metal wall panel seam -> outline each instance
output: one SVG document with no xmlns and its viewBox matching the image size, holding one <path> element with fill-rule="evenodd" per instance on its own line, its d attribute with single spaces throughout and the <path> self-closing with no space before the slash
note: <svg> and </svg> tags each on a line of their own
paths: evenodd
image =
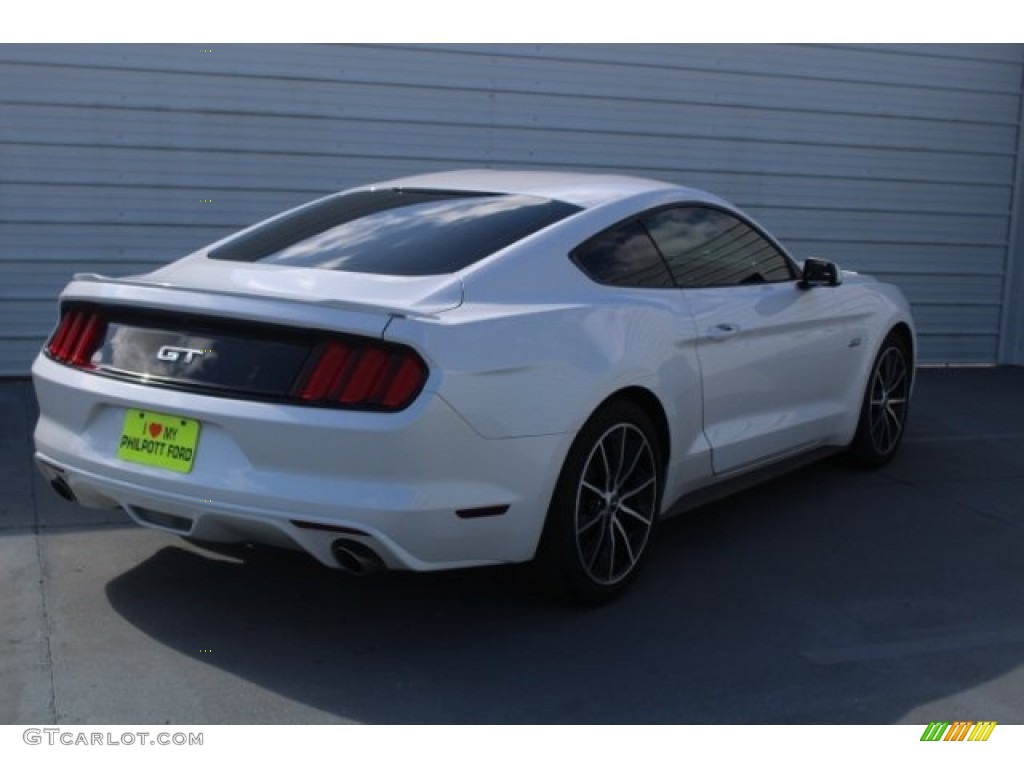
<svg viewBox="0 0 1024 768">
<path fill-rule="evenodd" d="M 298 49 L 271 49 L 260 64 L 253 47 L 222 63 L 237 72 L 174 72 L 182 48 L 159 48 L 169 70 L 153 69 L 158 87 L 145 94 L 146 78 L 127 61 L 106 91 L 81 98 L 51 90 L 49 97 L 103 106 L 53 106 L 24 89 L 26 105 L 4 103 L 0 116 L 5 175 L 0 192 L 0 264 L 47 265 L 47 270 L 13 278 L 3 292 L 4 316 L 7 333 L 20 335 L 49 326 L 54 306 L 48 295 L 66 270 L 132 271 L 173 258 L 277 208 L 362 181 L 457 165 L 491 165 L 628 172 L 711 188 L 755 211 L 794 248 L 834 246 L 842 264 L 903 281 L 923 316 L 922 343 L 932 359 L 995 359 L 996 342 L 1019 307 L 1021 224 L 1021 94 L 1007 90 L 1004 54 L 974 57 L 951 88 L 927 80 L 930 62 L 968 61 L 956 51 L 912 52 L 816 48 L 807 61 L 828 63 L 805 74 L 765 73 L 801 64 L 793 49 L 743 49 L 743 64 L 724 54 L 706 66 L 619 61 L 648 54 L 616 48 L 608 61 L 589 61 L 595 50 L 550 45 L 519 55 L 500 45 L 483 52 L 368 47 L 333 49 Z M 855 59 L 868 66 L 874 51 L 888 79 L 900 79 L 899 58 L 914 59 L 918 84 L 896 82 L 866 91 L 864 69 L 840 70 Z M 16 69 L 52 84 L 85 82 L 71 72 L 69 65 Z M 332 67 L 331 77 L 262 77 L 259 67 L 299 68 Z M 191 210 L 188 195 L 193 187 L 222 198 L 217 208 Z M 0 371 L 32 344 L 0 342 Z M 347 115 L 333 111 L 331 100 L 355 94 Z M 127 106 L 161 102 L 161 90 L 175 98 L 170 107 Z M 356 93 L 339 62 L 364 83 Z M 400 113 L 428 106 L 436 110 L 411 119 Z M 651 90 L 652 80 L 666 80 L 667 96 Z M 74 59 L 77 53 L 51 50 L 50 56 Z M 744 73 L 760 56 L 767 67 Z M 1020 83 L 1021 47 L 1014 62 Z M 816 98 L 829 83 L 829 98 Z M 246 92 L 229 92 L 244 81 Z"/>
<path fill-rule="evenodd" d="M 860 49 L 853 47 L 762 45 L 679 45 L 662 51 L 660 59 L 647 52 L 651 45 L 638 49 L 628 46 L 604 46 L 598 49 L 585 45 L 501 46 L 445 45 L 424 46 L 402 44 L 385 46 L 377 45 L 340 46 L 332 63 L 344 72 L 344 64 L 371 51 L 394 61 L 396 54 L 451 57 L 454 67 L 459 56 L 504 63 L 520 62 L 530 65 L 540 60 L 549 65 L 608 65 L 660 75 L 675 73 L 705 73 L 870 85 L 883 85 L 1004 94 L 1013 94 L 1012 86 L 985 88 L 985 82 L 975 77 L 961 85 L 951 82 L 955 76 L 965 77 L 963 64 L 971 62 L 986 66 L 989 82 L 1001 82 L 1003 78 L 991 76 L 994 64 L 1012 68 L 1013 62 L 981 57 L 951 57 L 894 49 Z M 63 58 L 58 50 L 47 57 L 31 50 L 33 46 L 0 46 L 0 64 L 35 64 L 40 66 L 73 68 L 84 66 L 95 69 L 160 74 L 210 75 L 315 82 L 337 82 L 340 76 L 323 74 L 334 70 L 332 66 L 309 66 L 296 46 L 268 46 L 273 51 L 299 59 L 286 66 L 286 57 L 279 57 L 268 67 L 266 54 L 245 58 L 250 46 L 230 45 L 219 48 L 220 56 L 195 56 L 193 67 L 185 66 L 182 54 L 193 46 L 157 46 L 159 53 L 141 52 L 130 46 L 86 46 L 91 57 L 76 61 Z M 907 70 L 906 61 L 921 60 L 918 78 L 899 79 Z M 878 77 L 877 60 L 869 64 L 871 56 L 892 59 L 892 66 Z M 745 66 L 730 66 L 731 62 L 750 56 L 752 60 Z M 806 61 L 822 50 L 829 50 L 834 55 Z M 224 67 L 224 53 L 232 54 L 231 67 Z M 323 46 L 304 46 L 321 54 L 327 49 Z M 694 50 L 712 51 L 712 55 L 696 56 Z M 394 62 L 393 69 L 401 72 L 405 62 Z M 117 60 L 113 58 L 121 48 L 128 51 Z M 860 54 L 865 60 L 861 65 L 852 54 Z M 708 59 L 717 62 L 717 67 L 702 63 Z M 771 51 L 768 67 L 764 54 Z M 838 56 L 856 60 L 844 63 Z M 150 66 L 140 66 L 142 61 L 152 62 Z M 935 62 L 949 62 L 945 68 Z M 862 68 L 869 73 L 858 77 Z M 686 58 L 671 54 L 687 53 Z M 778 66 L 788 58 L 794 61 Z M 115 49 L 109 53 L 99 49 Z"/>
<path fill-rule="evenodd" d="M 829 62 L 836 70 L 832 71 L 813 62 L 802 62 L 803 72 L 794 66 L 783 70 L 773 70 L 777 52 L 796 48 L 809 51 L 819 48 L 844 53 L 859 50 L 852 46 L 804 46 L 729 44 L 708 47 L 720 48 L 716 67 L 690 62 L 683 65 L 611 55 L 581 56 L 567 52 L 590 47 L 585 45 L 542 44 L 533 53 L 516 46 L 513 52 L 502 46 L 497 58 L 530 62 L 541 60 L 551 63 L 608 65 L 663 72 L 685 72 L 772 77 L 787 80 L 833 82 L 876 86 L 880 84 L 914 89 L 955 90 L 1013 95 L 1013 85 L 989 89 L 977 86 L 977 77 L 972 84 L 958 85 L 950 84 L 948 77 L 934 77 L 935 60 L 953 63 L 974 62 L 990 65 L 985 70 L 991 74 L 992 64 L 1001 64 L 1006 71 L 1014 69 L 1015 61 L 969 57 L 952 57 L 915 53 L 906 50 L 864 49 L 864 53 L 928 60 L 921 70 L 933 75 L 932 82 L 888 80 L 875 77 L 851 77 L 850 72 L 857 72 L 857 66 L 835 66 L 835 57 Z M 459 55 L 478 55 L 483 53 L 486 45 L 418 45 L 399 44 L 387 46 L 387 51 L 431 51 Z M 752 49 L 762 54 L 770 50 L 773 56 L 771 65 L 759 66 L 753 63 L 747 68 L 729 67 L 726 60 L 738 49 L 744 51 Z M 628 46 L 602 46 L 614 52 Z M 675 47 L 684 49 L 701 46 L 680 45 Z M 954 64 L 951 71 L 963 71 Z"/>
<path fill-rule="evenodd" d="M 738 75 L 722 70 L 694 71 L 684 69 L 663 71 L 659 77 L 630 77 L 629 66 L 601 62 L 569 63 L 553 67 L 552 62 L 536 57 L 522 59 L 523 65 L 514 75 L 492 67 L 452 67 L 452 73 L 439 80 L 436 64 L 410 59 L 399 80 L 393 51 L 388 54 L 387 66 L 368 66 L 366 62 L 353 62 L 344 78 L 325 80 L 287 78 L 287 101 L 302 90 L 296 83 L 307 83 L 315 91 L 348 84 L 471 92 L 484 97 L 491 92 L 603 98 L 613 97 L 626 102 L 643 101 L 672 103 L 686 100 L 687 93 L 695 103 L 815 112 L 824 110 L 844 114 L 943 120 L 954 114 L 957 120 L 971 121 L 969 115 L 987 111 L 1000 124 L 1014 124 L 1015 94 L 1009 89 L 996 92 L 964 88 L 958 89 L 809 78 L 802 81 L 815 87 L 792 88 L 797 78 L 753 73 Z M 211 88 L 210 93 L 233 93 L 239 89 L 273 90 L 274 77 L 204 72 L 143 71 L 84 67 L 37 65 L 62 72 L 68 81 L 94 80 L 89 71 L 118 73 L 120 80 L 140 80 L 138 91 L 122 88 L 118 97 L 143 98 L 153 90 L 146 85 L 146 73 L 188 94 L 190 85 L 199 79 L 234 81 L 234 87 Z M 78 97 L 82 88 L 67 88 L 67 97 Z M 17 88 L 20 80 L 9 77 L 9 87 Z M 969 98 L 968 109 L 954 109 Z M 800 101 L 787 102 L 798 95 Z"/>
<path fill-rule="evenodd" d="M 216 57 L 196 56 L 194 68 L 183 69 L 180 51 L 196 49 L 188 45 L 77 45 L 74 59 L 69 59 L 60 45 L 24 45 L 0 47 L 0 59 L 5 62 L 101 66 L 110 68 L 265 76 L 288 72 L 304 72 L 303 76 L 324 78 L 321 72 L 331 70 L 357 53 L 375 49 L 387 57 L 398 51 L 469 54 L 489 59 L 544 59 L 554 63 L 561 60 L 588 63 L 620 63 L 679 69 L 678 61 L 696 61 L 689 68 L 732 72 L 722 65 L 724 56 L 759 54 L 762 64 L 735 73 L 762 73 L 788 57 L 777 55 L 780 50 L 797 57 L 796 51 L 828 51 L 839 56 L 893 61 L 893 71 L 880 74 L 899 77 L 911 68 L 906 62 L 920 61 L 920 73 L 948 81 L 947 72 L 961 72 L 963 63 L 986 65 L 1013 67 L 1017 62 L 1014 46 L 970 45 L 947 46 L 849 45 L 814 44 L 793 46 L 691 44 L 681 45 L 630 45 L 494 44 L 308 45 L 273 45 L 233 44 L 218 48 Z M 834 56 L 823 60 L 837 69 L 834 73 L 815 63 L 815 71 L 830 71 L 826 78 L 841 80 L 843 74 L 858 68 Z M 799 73 L 809 65 L 803 61 L 774 72 L 782 77 Z M 234 68 L 221 69 L 225 52 L 231 55 Z M 717 57 L 720 67 L 701 67 L 700 62 Z M 765 65 L 763 53 L 770 48 L 773 59 Z M 139 67 L 139 59 L 153 62 L 152 67 Z M 918 85 L 918 81 L 910 80 L 899 84 Z M 317 64 L 308 64 L 315 52 Z M 239 66 L 245 66 L 248 71 L 240 73 Z"/>
<path fill-rule="evenodd" d="M 1008 240 L 1004 271 L 1004 288 L 1001 309 L 998 363 L 1024 365 L 1024 56 L 1021 65 L 1021 86 L 1019 100 L 1018 139 L 1014 190 L 1010 213 Z"/>
</svg>

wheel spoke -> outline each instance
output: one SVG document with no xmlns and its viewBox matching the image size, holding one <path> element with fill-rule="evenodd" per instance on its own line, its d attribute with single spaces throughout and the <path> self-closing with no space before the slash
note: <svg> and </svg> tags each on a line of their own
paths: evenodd
<svg viewBox="0 0 1024 768">
<path fill-rule="evenodd" d="M 581 487 L 603 498 L 607 496 L 607 491 L 600 489 L 584 479 L 581 483 Z"/>
<path fill-rule="evenodd" d="M 898 430 L 901 425 L 901 419 L 892 406 L 891 402 L 886 408 L 886 412 L 891 419 L 893 423 L 894 428 Z"/>
<path fill-rule="evenodd" d="M 883 364 L 880 369 L 880 379 L 883 387 L 887 389 L 886 384 L 893 378 L 893 362 L 892 351 L 888 350 L 883 359 Z"/>
<path fill-rule="evenodd" d="M 876 448 L 882 453 L 887 453 L 892 450 L 898 440 L 902 430 L 902 420 L 900 416 L 890 404 L 886 404 L 883 408 L 879 409 L 878 419 L 881 435 L 876 437 L 873 429 L 873 435 Z"/>
<path fill-rule="evenodd" d="M 887 387 L 887 391 L 890 393 L 894 392 L 899 387 L 902 385 L 906 378 L 906 368 L 900 365 L 895 381 L 890 381 Z"/>
<path fill-rule="evenodd" d="M 619 535 L 625 546 L 626 554 L 629 559 L 629 567 L 632 568 L 636 561 L 636 557 L 635 556 L 627 534 L 620 522 L 617 518 L 613 518 L 612 523 L 614 530 L 618 531 Z"/>
<path fill-rule="evenodd" d="M 624 501 L 636 495 L 650 486 L 655 482 L 655 478 L 652 476 L 640 485 L 628 492 L 621 495 L 619 500 Z"/>
<path fill-rule="evenodd" d="M 651 525 L 652 522 L 636 511 L 624 504 L 620 503 L 616 510 L 622 512 L 628 516 L 648 527 Z"/>
<path fill-rule="evenodd" d="M 613 486 L 612 479 L 612 475 L 606 450 L 604 446 L 604 441 L 602 440 L 598 446 L 600 450 L 602 462 L 603 463 L 606 492 L 611 490 Z"/>
<path fill-rule="evenodd" d="M 608 529 L 608 525 L 602 525 L 601 528 L 600 535 L 587 565 L 587 570 L 593 573 L 593 569 L 601 552 L 604 547 L 605 540 Z M 606 521 L 608 518 L 598 518 Z"/>
<path fill-rule="evenodd" d="M 890 423 L 891 429 L 891 438 L 886 448 L 891 448 L 895 443 L 898 438 L 902 428 L 902 422 L 895 412 L 890 407 L 886 412 L 887 419 Z"/>
<path fill-rule="evenodd" d="M 872 410 L 871 432 L 872 440 L 876 447 L 881 451 L 882 445 L 882 440 L 884 440 L 887 429 L 886 421 L 884 413 L 884 406 L 880 406 Z"/>
<path fill-rule="evenodd" d="M 623 475 L 620 480 L 618 487 L 620 487 L 628 481 L 635 471 L 645 451 L 648 447 L 646 442 L 643 442 L 638 448 L 627 471 Z"/>
<path fill-rule="evenodd" d="M 615 489 L 619 488 L 624 479 L 622 475 L 623 468 L 625 464 L 625 460 L 627 436 L 627 429 L 624 427 L 620 430 L 622 435 L 619 448 L 619 460 L 616 469 L 615 477 L 611 487 Z"/>
<path fill-rule="evenodd" d="M 603 520 L 603 514 L 598 513 L 591 519 L 577 528 L 577 534 L 582 535 L 599 523 Z"/>
</svg>

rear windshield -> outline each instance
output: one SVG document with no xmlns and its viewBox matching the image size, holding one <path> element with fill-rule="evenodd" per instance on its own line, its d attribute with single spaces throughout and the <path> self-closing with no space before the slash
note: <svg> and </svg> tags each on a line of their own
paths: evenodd
<svg viewBox="0 0 1024 768">
<path fill-rule="evenodd" d="M 364 273 L 411 276 L 453 273 L 581 209 L 563 202 L 529 196 L 419 190 L 380 189 L 333 196 L 262 225 L 210 251 L 208 257 L 215 259 L 286 265 Z"/>
</svg>

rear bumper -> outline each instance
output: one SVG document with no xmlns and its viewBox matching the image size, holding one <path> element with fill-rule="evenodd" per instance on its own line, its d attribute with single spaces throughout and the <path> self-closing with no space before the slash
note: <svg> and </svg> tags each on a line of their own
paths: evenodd
<svg viewBox="0 0 1024 768">
<path fill-rule="evenodd" d="M 482 438 L 436 394 L 424 393 L 410 408 L 395 414 L 351 412 L 225 399 L 142 386 L 77 371 L 40 356 L 32 370 L 41 413 L 35 432 L 37 464 L 50 481 L 60 477 L 84 506 L 122 508 L 139 524 L 211 541 L 255 541 L 304 550 L 327 565 L 337 565 L 330 547 L 339 539 L 351 539 L 371 548 L 389 568 L 428 570 L 530 560 L 535 552 L 552 490 L 571 435 L 552 435 L 498 440 Z M 120 460 L 116 452 L 126 408 L 145 408 L 199 420 L 202 425 L 193 470 L 186 475 Z M 485 516 L 459 516 L 457 511 L 488 509 Z"/>
</svg>

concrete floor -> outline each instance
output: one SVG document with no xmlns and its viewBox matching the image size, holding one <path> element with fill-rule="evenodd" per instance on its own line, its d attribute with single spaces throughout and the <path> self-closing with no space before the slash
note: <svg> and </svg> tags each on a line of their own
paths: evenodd
<svg viewBox="0 0 1024 768">
<path fill-rule="evenodd" d="M 0 723 L 627 723 L 926 723 L 930 720 L 1024 720 L 1024 369 L 924 370 L 920 377 L 907 441 L 899 457 L 885 470 L 866 474 L 829 460 L 665 524 L 648 570 L 627 598 L 599 610 L 574 610 L 540 596 L 511 569 L 353 579 L 296 556 L 263 557 L 249 562 L 209 554 L 168 535 L 133 527 L 119 514 L 99 514 L 62 501 L 45 486 L 31 464 L 30 432 L 36 408 L 28 382 L 0 383 L 0 608 Z"/>
</svg>

